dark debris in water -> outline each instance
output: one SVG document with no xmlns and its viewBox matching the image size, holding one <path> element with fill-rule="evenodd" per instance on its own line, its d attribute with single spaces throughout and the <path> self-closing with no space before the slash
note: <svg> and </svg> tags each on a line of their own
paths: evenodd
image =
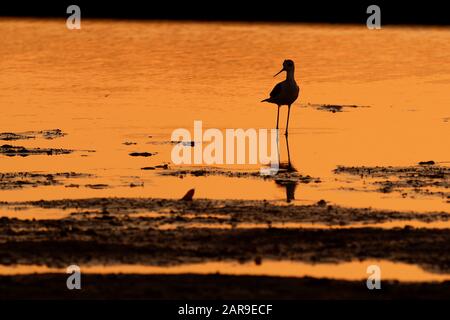
<svg viewBox="0 0 450 320">
<path fill-rule="evenodd" d="M 216 176 L 220 176 L 232 178 L 250 178 L 276 181 L 280 184 L 287 183 L 319 183 L 321 182 L 320 178 L 311 177 L 310 175 L 302 175 L 296 171 L 280 168 L 277 174 L 271 175 L 263 175 L 258 171 L 250 171 L 230 170 L 208 167 L 204 167 L 200 168 L 181 168 L 175 169 L 171 168 L 167 170 L 158 172 L 160 175 L 167 176 L 174 176 L 182 178 L 188 175 L 197 177 Z"/>
<path fill-rule="evenodd" d="M 0 140 L 8 141 L 21 140 L 32 139 L 35 137 L 22 134 L 6 132 L 2 132 L 4 133 L 0 133 Z"/>
<path fill-rule="evenodd" d="M 167 170 L 169 167 L 169 165 L 167 164 L 163 164 L 159 165 L 153 166 L 142 167 L 141 170 L 150 170 L 163 169 Z"/>
<path fill-rule="evenodd" d="M 39 131 L 38 134 L 43 135 L 41 136 L 45 139 L 53 139 L 63 137 L 67 134 L 63 132 L 59 129 L 53 129 L 55 130 L 51 130 Z"/>
<path fill-rule="evenodd" d="M 343 112 L 347 109 L 366 108 L 368 108 L 368 106 L 349 105 L 331 104 L 308 104 L 308 106 L 311 106 L 317 109 L 317 110 L 330 112 L 332 113 Z"/>
<path fill-rule="evenodd" d="M 195 141 L 150 141 L 152 142 L 147 142 L 147 144 L 158 145 L 171 145 L 182 144 L 183 146 L 190 147 L 194 147 L 195 145 Z"/>
<path fill-rule="evenodd" d="M 133 152 L 129 154 L 130 156 L 135 157 L 148 157 L 156 155 L 156 153 L 144 152 Z"/>
<path fill-rule="evenodd" d="M 48 173 L 26 172 L 9 172 L 7 173 L 0 173 L 0 190 L 7 190 L 20 189 L 26 187 L 34 187 L 47 186 L 64 185 L 64 180 L 76 178 L 82 178 L 91 177 L 91 175 L 83 173 L 68 172 L 58 173 Z M 68 188 L 71 185 L 67 185 Z"/>
<path fill-rule="evenodd" d="M 54 155 L 69 154 L 73 152 L 73 150 L 65 149 L 43 148 L 28 148 L 21 146 L 15 146 L 7 144 L 3 144 L 5 145 L 0 146 L 0 154 L 12 157 L 13 156 L 20 156 L 24 157 L 32 155 Z"/>
<path fill-rule="evenodd" d="M 343 108 L 343 106 L 339 105 L 323 105 L 317 108 L 320 110 L 327 111 L 334 113 L 338 112 L 342 112 Z"/>
<path fill-rule="evenodd" d="M 417 164 L 421 165 L 433 165 L 437 164 L 432 160 L 428 160 L 430 161 L 422 161 Z"/>
<path fill-rule="evenodd" d="M 442 179 L 446 179 L 450 178 L 450 167 L 432 165 L 428 161 L 426 166 L 422 164 L 418 166 L 407 166 L 403 167 L 385 166 L 379 166 L 371 167 L 367 166 L 354 167 L 338 166 L 333 172 L 339 174 L 343 173 L 347 174 L 372 177 L 385 177 L 394 176 L 404 178 L 419 178 Z"/>
<path fill-rule="evenodd" d="M 6 132 L 0 133 L 0 140 L 9 141 L 23 140 L 40 138 L 47 139 L 54 139 L 62 137 L 66 135 L 67 134 L 63 132 L 59 129 L 52 129 L 50 130 L 34 131 L 30 131 L 18 133 Z"/>
<path fill-rule="evenodd" d="M 390 193 L 394 191 L 401 192 L 403 196 L 409 193 L 413 193 L 443 197 L 445 198 L 450 196 L 448 189 L 450 186 L 450 167 L 436 165 L 434 161 L 422 161 L 417 165 L 404 167 L 382 166 L 368 167 L 364 166 L 358 167 L 352 167 L 338 166 L 333 172 L 337 174 L 347 174 L 359 176 L 363 180 L 370 179 L 372 184 L 377 186 L 377 191 L 384 193 Z"/>
<path fill-rule="evenodd" d="M 109 185 L 105 184 L 86 184 L 85 186 L 86 188 L 95 189 L 104 189 L 109 188 Z"/>
<path fill-rule="evenodd" d="M 171 141 L 171 143 L 176 144 L 182 144 L 183 146 L 194 147 L 195 145 L 195 141 Z"/>
</svg>

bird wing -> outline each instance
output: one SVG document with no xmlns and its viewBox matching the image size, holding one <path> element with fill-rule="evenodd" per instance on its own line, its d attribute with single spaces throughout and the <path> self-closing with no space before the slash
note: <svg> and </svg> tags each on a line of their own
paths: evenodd
<svg viewBox="0 0 450 320">
<path fill-rule="evenodd" d="M 282 89 L 282 82 L 281 82 L 277 84 L 270 93 L 270 97 L 272 98 L 277 96 L 281 93 Z"/>
</svg>

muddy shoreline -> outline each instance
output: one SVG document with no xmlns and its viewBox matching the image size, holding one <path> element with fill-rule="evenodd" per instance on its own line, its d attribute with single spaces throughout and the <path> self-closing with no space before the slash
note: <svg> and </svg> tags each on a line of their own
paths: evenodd
<svg viewBox="0 0 450 320">
<path fill-rule="evenodd" d="M 0 203 L 0 206 L 27 206 L 31 211 L 33 207 L 65 210 L 73 216 L 95 217 L 99 215 L 103 217 L 115 218 L 126 217 L 130 218 L 135 213 L 153 212 L 170 214 L 167 221 L 172 223 L 174 218 L 181 222 L 186 215 L 190 214 L 198 218 L 207 216 L 211 219 L 225 220 L 231 223 L 250 222 L 272 223 L 277 222 L 305 222 L 320 223 L 331 226 L 344 226 L 353 223 L 379 223 L 391 221 L 408 221 L 413 220 L 427 222 L 450 220 L 450 212 L 429 212 L 425 213 L 410 211 L 378 210 L 370 208 L 351 208 L 328 204 L 323 199 L 315 205 L 289 205 L 263 200 L 226 200 L 196 199 L 192 201 L 182 201 L 174 199 L 148 198 L 108 198 L 69 199 Z"/>
<path fill-rule="evenodd" d="M 124 299 L 157 300 L 236 300 L 240 299 L 303 300 L 351 300 L 416 299 L 447 299 L 450 295 L 450 282 L 436 283 L 402 283 L 390 281 L 383 282 L 381 290 L 368 290 L 364 281 L 346 281 L 312 278 L 308 277 L 300 278 L 254 276 L 204 275 L 187 274 L 175 275 L 102 275 L 89 274 L 82 276 L 82 290 L 67 290 L 65 283 L 67 278 L 67 274 L 42 274 L 40 275 L 0 276 L 0 299 L 4 300 L 23 299 L 34 299 L 38 300 L 49 299 Z"/>
<path fill-rule="evenodd" d="M 67 211 L 68 217 L 56 220 L 22 220 L 15 218 L 0 218 L 0 263 L 4 265 L 23 264 L 33 264 L 63 267 L 75 262 L 82 264 L 103 263 L 107 264 L 120 263 L 158 265 L 170 265 L 195 262 L 230 260 L 236 261 L 293 260 L 307 262 L 339 262 L 355 260 L 380 259 L 417 264 L 423 268 L 437 272 L 450 272 L 450 234 L 447 229 L 417 228 L 406 226 L 402 228 L 350 227 L 352 223 L 363 223 L 401 220 L 438 221 L 448 221 L 450 214 L 442 212 L 428 213 L 381 211 L 318 205 L 307 206 L 291 205 L 279 205 L 262 201 L 212 200 L 201 199 L 190 201 L 138 198 L 96 198 L 90 199 L 45 201 L 14 203 L 2 203 L 1 206 L 26 205 L 33 207 L 58 209 Z M 297 228 L 291 229 L 274 227 L 270 224 L 278 221 L 289 222 L 295 221 L 320 223 L 345 227 L 324 229 L 316 228 Z M 235 224 L 265 222 L 265 227 L 217 229 L 207 227 L 217 224 Z M 186 228 L 191 222 L 202 222 L 204 227 Z M 166 230 L 159 228 L 163 224 L 176 225 L 176 228 Z"/>
<path fill-rule="evenodd" d="M 326 262 L 342 262 L 356 260 L 381 259 L 416 264 L 429 271 L 450 273 L 450 235 L 447 230 L 427 229 L 411 229 L 388 230 L 368 228 L 329 230 L 306 230 L 268 229 L 226 230 L 194 229 L 157 230 L 140 227 L 126 228 L 114 226 L 115 221 L 109 221 L 94 228 L 76 225 L 54 226 L 47 225 L 46 229 L 38 225 L 33 227 L 34 231 L 1 226 L 2 240 L 0 247 L 0 263 L 4 265 L 25 264 L 46 265 L 52 267 L 65 267 L 75 262 L 79 264 L 124 264 L 171 265 L 217 261 L 235 261 L 242 262 L 272 260 L 289 260 L 313 263 Z"/>
</svg>

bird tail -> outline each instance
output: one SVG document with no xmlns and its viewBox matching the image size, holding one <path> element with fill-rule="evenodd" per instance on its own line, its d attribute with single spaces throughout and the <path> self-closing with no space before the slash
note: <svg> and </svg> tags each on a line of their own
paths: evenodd
<svg viewBox="0 0 450 320">
<path fill-rule="evenodd" d="M 269 99 L 271 98 L 266 98 L 268 99 L 261 100 L 261 102 L 269 102 Z"/>
</svg>

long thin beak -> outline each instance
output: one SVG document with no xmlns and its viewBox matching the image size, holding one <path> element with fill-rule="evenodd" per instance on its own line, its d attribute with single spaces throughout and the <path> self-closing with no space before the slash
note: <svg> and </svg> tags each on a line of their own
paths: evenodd
<svg viewBox="0 0 450 320">
<path fill-rule="evenodd" d="M 282 72 L 286 70 L 284 68 L 282 69 L 276 74 L 273 76 L 275 77 Z"/>
</svg>

